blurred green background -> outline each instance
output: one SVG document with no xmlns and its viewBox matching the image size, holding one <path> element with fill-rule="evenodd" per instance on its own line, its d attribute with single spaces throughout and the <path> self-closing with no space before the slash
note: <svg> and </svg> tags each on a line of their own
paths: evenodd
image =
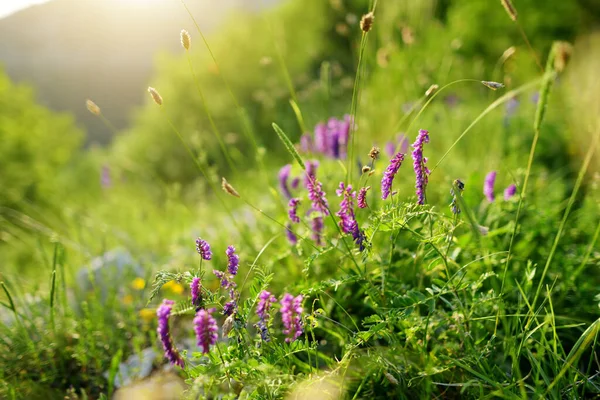
<svg viewBox="0 0 600 400">
<path fill-rule="evenodd" d="M 371 3 L 365 0 L 228 1 L 216 6 L 207 1 L 188 1 L 190 11 L 205 34 L 219 66 L 214 62 L 181 2 L 168 0 L 105 2 L 55 0 L 1 18 L 0 71 L 0 245 L 3 268 L 0 276 L 19 269 L 22 277 L 39 268 L 55 239 L 71 244 L 81 262 L 114 246 L 133 246 L 143 253 L 167 255 L 173 244 L 190 236 L 214 206 L 205 182 L 171 130 L 171 121 L 216 178 L 223 176 L 240 185 L 256 172 L 257 162 L 276 169 L 289 157 L 270 127 L 276 121 L 295 141 L 303 133 L 289 101 L 294 97 L 302 113 L 305 129 L 311 131 L 316 123 L 350 112 L 360 39 L 359 19 Z M 540 152 L 540 166 L 555 176 L 572 177 L 571 160 L 579 158 L 587 143 L 581 125 L 581 111 L 598 104 L 591 65 L 600 57 L 594 32 L 600 21 L 600 4 L 592 1 L 558 1 L 514 0 L 519 13 L 518 25 L 510 20 L 497 0 L 421 0 L 417 1 L 379 1 L 374 27 L 365 52 L 357 120 L 358 154 L 364 158 L 372 144 L 383 146 L 406 128 L 404 116 L 431 84 L 443 85 L 458 79 L 497 80 L 512 89 L 541 76 L 536 57 L 542 65 L 554 39 L 575 43 L 574 61 L 557 87 L 561 94 L 552 97 Z M 493 168 L 510 171 L 523 166 L 532 132 L 531 121 L 536 93 L 534 88 L 489 114 L 445 162 L 436 180 L 479 174 Z M 422 126 L 437 134 L 432 150 L 438 158 L 470 122 L 491 102 L 501 95 L 471 81 L 450 86 L 433 102 L 409 136 Z M 209 109 L 233 159 L 233 170 L 226 160 L 207 119 L 186 55 L 179 43 L 179 31 L 184 27 L 192 34 L 191 62 Z M 149 85 L 157 88 L 165 101 L 161 113 L 144 90 Z M 102 119 L 90 114 L 84 105 L 89 97 L 102 109 Z M 249 185 L 244 191 L 259 194 L 261 189 Z M 531 50 L 524 41 L 521 28 L 531 42 Z"/>
</svg>

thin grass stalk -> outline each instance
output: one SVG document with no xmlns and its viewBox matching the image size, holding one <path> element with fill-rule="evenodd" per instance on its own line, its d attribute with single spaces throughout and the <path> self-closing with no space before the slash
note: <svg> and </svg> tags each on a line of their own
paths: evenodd
<svg viewBox="0 0 600 400">
<path fill-rule="evenodd" d="M 435 166 L 431 169 L 431 173 L 433 173 L 441 163 L 466 134 L 485 116 L 500 105 L 506 102 L 516 95 L 529 89 L 539 84 L 543 78 L 539 78 L 535 80 L 519 87 L 506 93 L 491 104 L 481 113 L 476 118 L 461 134 L 450 147 L 442 156 Z M 444 88 L 441 88 L 436 94 L 440 92 Z M 418 114 L 415 118 L 418 118 Z M 459 82 L 457 81 L 453 83 Z"/>
<path fill-rule="evenodd" d="M 221 192 L 210 178 L 210 177 L 193 152 L 171 120 L 166 114 L 162 106 L 160 108 L 171 128 L 183 145 L 191 158 L 204 177 L 234 225 L 249 248 L 254 249 L 252 242 L 247 236 L 247 234 L 239 224 L 233 215 L 231 210 L 221 196 Z"/>
<path fill-rule="evenodd" d="M 583 163 L 581 167 L 571 195 L 556 235 L 549 255 L 545 265 L 532 303 L 532 307 L 535 308 L 536 303 L 541 291 L 542 285 L 557 248 L 567 221 L 568 217 L 575 202 L 576 196 L 578 192 L 600 139 L 600 128 L 598 128 L 592 144 L 589 148 Z"/>
<path fill-rule="evenodd" d="M 207 40 L 202 31 L 197 21 L 187 6 L 184 0 L 180 0 L 181 3 L 190 17 L 194 24 L 196 29 L 200 35 L 213 61 L 217 67 L 218 73 L 226 87 L 236 107 L 239 116 L 241 121 L 242 129 L 252 144 L 257 154 L 258 150 L 258 144 L 256 139 L 252 131 L 246 126 L 244 118 L 245 113 L 243 109 L 234 94 L 227 80 L 221 71 L 218 63 L 216 58 L 209 45 Z"/>
<path fill-rule="evenodd" d="M 351 136 L 350 141 L 350 147 L 348 153 L 348 165 L 346 173 L 346 181 L 351 183 L 352 177 L 354 155 L 356 130 L 358 101 L 358 95 L 361 76 L 361 68 L 363 57 L 367 42 L 367 37 L 368 33 L 363 32 L 361 38 L 357 70 L 354 83 L 352 99 L 351 103 L 349 136 Z"/>
<path fill-rule="evenodd" d="M 186 50 L 186 54 L 190 71 L 193 77 L 197 91 L 201 99 L 202 105 L 207 116 L 209 120 L 210 125 L 222 151 L 231 170 L 237 173 L 238 171 L 232 159 L 228 149 L 224 142 L 221 134 L 215 123 L 211 113 L 209 109 L 198 79 L 197 75 L 193 67 L 189 50 Z"/>
</svg>

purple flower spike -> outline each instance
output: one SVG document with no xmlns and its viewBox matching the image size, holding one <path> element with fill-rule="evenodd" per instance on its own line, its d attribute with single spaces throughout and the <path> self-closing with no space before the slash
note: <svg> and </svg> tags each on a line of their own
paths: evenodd
<svg viewBox="0 0 600 400">
<path fill-rule="evenodd" d="M 326 153 L 328 148 L 327 127 L 325 124 L 321 123 L 315 126 L 314 137 L 314 147 L 316 151 L 322 153 Z"/>
<path fill-rule="evenodd" d="M 353 201 L 356 196 L 356 192 L 352 192 L 352 185 L 345 186 L 343 182 L 340 182 L 339 189 L 336 191 L 337 195 L 343 197 L 343 198 L 340 204 L 340 210 L 336 214 L 341 220 L 340 227 L 342 232 L 353 235 L 354 237 L 358 235 L 358 225 L 355 218 Z"/>
<path fill-rule="evenodd" d="M 391 189 L 393 182 L 395 176 L 402 164 L 405 155 L 402 153 L 397 153 L 390 161 L 390 163 L 386 169 L 383 176 L 381 183 L 382 193 L 382 199 L 386 199 L 390 195 Z"/>
<path fill-rule="evenodd" d="M 199 254 L 200 254 L 202 259 L 207 260 L 211 260 L 212 256 L 212 251 L 211 253 L 210 245 L 204 240 L 200 238 L 199 237 L 196 241 L 196 249 L 198 253 Z"/>
<path fill-rule="evenodd" d="M 216 321 L 212 316 L 213 309 L 207 311 L 207 310 L 202 309 L 197 312 L 193 321 L 197 340 L 197 345 L 202 348 L 203 354 L 209 353 L 210 350 L 210 346 L 215 345 L 218 337 L 218 329 Z"/>
<path fill-rule="evenodd" d="M 309 133 L 306 133 L 301 136 L 300 141 L 300 148 L 303 153 L 307 153 L 312 151 L 312 139 Z"/>
<path fill-rule="evenodd" d="M 297 209 L 300 202 L 300 198 L 293 198 L 289 201 L 288 206 L 288 215 L 290 220 L 294 223 L 298 223 L 300 222 L 300 218 L 297 214 Z"/>
<path fill-rule="evenodd" d="M 291 225 L 287 223 L 286 228 L 286 236 L 291 245 L 296 245 L 298 241 L 298 240 L 295 234 L 291 229 Z"/>
<path fill-rule="evenodd" d="M 427 130 L 420 130 L 416 140 L 412 146 L 413 148 L 412 154 L 414 171 L 416 176 L 416 183 L 415 185 L 418 204 L 422 205 L 425 204 L 425 194 L 428 181 L 429 170 L 425 165 L 427 161 L 427 158 L 423 157 L 423 146 L 425 143 L 429 143 L 429 135 Z"/>
<path fill-rule="evenodd" d="M 287 164 L 280 169 L 278 174 L 279 184 L 281 190 L 284 195 L 289 199 L 292 197 L 290 190 L 288 186 L 288 181 L 289 179 L 292 166 L 291 164 Z"/>
<path fill-rule="evenodd" d="M 318 166 L 319 166 L 319 162 L 316 160 L 310 160 L 306 162 L 305 184 L 306 185 L 307 189 L 312 177 L 313 180 L 316 179 L 316 175 Z"/>
<path fill-rule="evenodd" d="M 299 295 L 295 297 L 288 293 L 283 296 L 283 297 L 280 303 L 281 307 L 280 311 L 282 315 L 282 320 L 284 327 L 283 333 L 289 336 L 284 340 L 288 343 L 292 342 L 302 335 L 303 331 L 302 316 L 303 310 L 302 306 L 303 296 Z"/>
<path fill-rule="evenodd" d="M 226 253 L 228 260 L 228 271 L 232 276 L 236 275 L 238 271 L 239 261 L 239 256 L 235 254 L 235 250 L 234 246 L 231 245 L 227 247 Z"/>
<path fill-rule="evenodd" d="M 357 204 L 359 208 L 364 209 L 362 208 L 367 208 L 366 195 L 367 191 L 370 190 L 371 186 L 360 188 L 357 199 Z"/>
<path fill-rule="evenodd" d="M 497 173 L 496 171 L 490 171 L 486 176 L 484 182 L 483 192 L 489 202 L 493 202 L 495 198 L 494 189 L 495 181 Z"/>
<path fill-rule="evenodd" d="M 291 185 L 292 189 L 297 189 L 299 185 L 300 179 L 299 177 L 296 177 L 292 179 Z"/>
<path fill-rule="evenodd" d="M 175 346 L 174 345 L 170 334 L 169 325 L 169 319 L 174 301 L 164 299 L 161 305 L 157 308 L 158 326 L 157 331 L 165 352 L 164 354 L 171 364 L 184 368 L 184 362 Z"/>
<path fill-rule="evenodd" d="M 322 212 L 325 216 L 329 215 L 328 204 L 326 197 L 325 198 L 326 193 L 322 189 L 322 185 L 316 178 L 310 177 L 307 187 L 308 189 L 308 197 L 312 202 L 312 206 L 314 210 Z"/>
<path fill-rule="evenodd" d="M 269 313 L 272 303 L 274 303 L 278 300 L 269 292 L 264 289 L 259 295 L 259 299 L 256 310 L 256 313 L 260 319 L 261 322 L 266 325 L 270 317 Z"/>
<path fill-rule="evenodd" d="M 221 287 L 227 289 L 233 286 L 234 284 L 233 282 L 228 279 L 224 272 L 217 270 L 213 270 L 213 274 L 219 279 L 221 283 Z"/>
<path fill-rule="evenodd" d="M 234 300 L 232 300 L 228 302 L 223 306 L 223 313 L 225 316 L 229 316 L 236 312 L 237 306 L 237 302 Z"/>
<path fill-rule="evenodd" d="M 323 246 L 324 244 L 322 235 L 323 227 L 324 229 L 323 219 L 321 216 L 317 216 L 312 219 L 312 234 L 311 236 L 313 240 L 317 246 Z"/>
<path fill-rule="evenodd" d="M 190 285 L 192 301 L 193 306 L 199 306 L 202 299 L 201 300 L 200 289 L 200 278 L 198 277 L 194 277 Z"/>
<path fill-rule="evenodd" d="M 392 141 L 388 141 L 385 146 L 385 152 L 390 158 L 394 156 L 395 152 L 396 144 Z"/>
<path fill-rule="evenodd" d="M 111 173 L 110 169 L 108 165 L 103 165 L 101 171 L 101 186 L 103 189 L 107 189 L 111 187 L 112 186 Z"/>
<path fill-rule="evenodd" d="M 511 198 L 516 194 L 517 188 L 515 184 L 510 184 L 504 191 L 504 200 L 507 201 Z"/>
</svg>

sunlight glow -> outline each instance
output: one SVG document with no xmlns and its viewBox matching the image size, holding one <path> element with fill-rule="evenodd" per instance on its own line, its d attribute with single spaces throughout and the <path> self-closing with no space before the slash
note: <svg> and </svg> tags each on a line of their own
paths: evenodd
<svg viewBox="0 0 600 400">
<path fill-rule="evenodd" d="M 20 10 L 28 7 L 32 5 L 46 2 L 49 0 L 0 0 L 0 18 L 4 17 Z"/>
</svg>

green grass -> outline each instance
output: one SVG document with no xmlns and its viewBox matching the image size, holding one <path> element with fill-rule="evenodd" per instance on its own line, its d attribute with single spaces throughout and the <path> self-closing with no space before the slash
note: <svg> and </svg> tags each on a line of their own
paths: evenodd
<svg viewBox="0 0 600 400">
<path fill-rule="evenodd" d="M 429 0 L 412 6 L 378 2 L 373 31 L 363 36 L 348 13 L 360 15 L 373 7 L 373 2 L 342 2 L 341 9 L 321 1 L 292 3 L 228 28 L 222 39 L 192 35 L 192 52 L 165 62 L 156 85 L 165 100 L 163 108 L 149 102 L 131 131 L 118 139 L 109 152 L 92 150 L 79 154 L 48 190 L 43 202 L 31 200 L 4 206 L 0 215 L 4 227 L 0 301 L 0 398 L 111 398 L 123 363 L 153 347 L 152 370 L 156 373 L 167 364 L 157 333 L 156 308 L 165 298 L 175 300 L 169 322 L 173 339 L 187 365 L 172 370 L 185 381 L 189 398 L 376 398 L 423 399 L 440 398 L 575 399 L 600 396 L 597 338 L 600 331 L 598 256 L 600 196 L 595 160 L 600 139 L 600 123 L 588 115 L 597 100 L 590 81 L 596 54 L 575 53 L 567 71 L 557 71 L 551 55 L 542 75 L 525 43 L 509 42 L 519 48 L 515 56 L 500 65 L 495 47 L 508 38 L 522 40 L 519 30 L 470 54 L 447 38 L 450 33 L 463 32 L 465 49 L 479 48 L 471 29 L 485 30 L 486 26 L 460 27 L 457 17 L 485 6 L 447 6 L 448 27 L 439 23 L 442 5 Z M 430 141 L 423 147 L 430 173 L 425 205 L 417 205 L 410 150 L 393 183 L 394 196 L 382 201 L 380 182 L 390 157 L 367 158 L 373 144 L 382 147 L 403 131 L 413 143 L 419 129 L 429 129 Z M 361 162 L 308 153 L 296 146 L 301 131 L 351 110 L 355 121 L 347 151 Z M 272 305 L 271 318 L 261 327 L 255 308 L 264 289 L 281 299 L 285 293 L 303 296 L 303 335 L 287 343 L 278 302 Z M 353 209 L 363 242 L 342 231 L 337 213 L 342 199 L 335 194 L 340 182 L 351 183 L 355 191 L 370 184 L 366 209 Z M 196 344 L 193 318 L 198 308 L 214 309 L 220 340 L 204 355 Z M 309 160 L 320 161 L 314 183 L 322 183 L 331 216 L 312 210 L 303 179 Z M 301 184 L 291 192 L 301 199 L 298 224 L 288 221 L 288 200 L 278 186 L 278 170 L 287 163 Z M 234 245 L 241 259 L 234 292 L 221 288 L 212 270 L 226 270 L 228 245 Z M 536 52 L 547 51 L 547 38 L 534 28 L 544 26 L 526 6 L 519 14 Z M 487 201 L 482 190 L 486 173 L 497 170 L 494 202 Z M 198 236 L 212 244 L 213 260 L 201 260 L 193 245 Z M 191 304 L 189 285 L 195 275 L 202 278 L 201 303 Z M 395 24 L 400 19 L 415 30 L 416 43 L 404 42 Z M 112 185 L 101 188 L 96 173 L 104 162 L 110 165 Z M 314 217 L 323 217 L 323 244 L 315 240 Z M 241 197 L 227 195 L 218 185 L 225 176 Z M 483 79 L 504 82 L 507 87 L 493 92 L 480 83 Z M 486 7 L 490 18 L 507 18 L 500 4 Z M 232 40 L 247 44 L 233 57 L 225 46 Z M 233 295 L 237 309 L 229 319 L 221 312 Z M 502 190 L 513 182 L 518 188 L 516 196 L 503 200 Z M 214 61 L 221 72 L 219 79 L 203 68 Z M 433 82 L 441 87 L 432 97 L 422 95 Z M 529 99 L 539 89 L 543 93 L 536 104 Z M 243 70 L 237 59 L 254 60 Z M 460 214 L 452 214 L 453 192 Z M 273 64 L 258 63 L 262 57 L 273 57 Z M 299 238 L 295 245 L 287 240 L 290 232 Z M 455 179 L 465 182 L 460 195 Z M 372 175 L 359 170 L 369 163 Z M 347 25 L 348 33 L 330 22 Z"/>
</svg>

